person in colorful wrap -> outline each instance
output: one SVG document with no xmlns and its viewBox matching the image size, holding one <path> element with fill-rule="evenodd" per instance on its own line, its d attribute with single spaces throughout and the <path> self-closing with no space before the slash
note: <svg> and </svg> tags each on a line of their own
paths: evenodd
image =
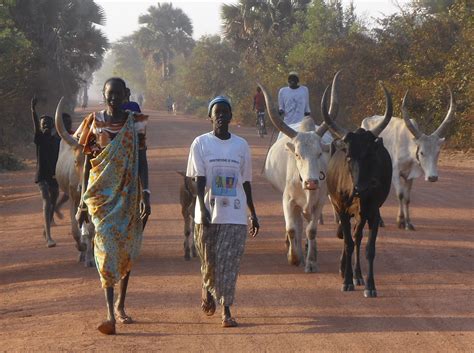
<svg viewBox="0 0 474 353">
<path fill-rule="evenodd" d="M 127 113 L 120 109 L 126 98 L 126 85 L 122 79 L 114 77 L 106 81 L 103 88 L 104 100 L 107 106 L 106 110 L 92 113 L 86 117 L 78 129 L 80 134 L 79 143 L 84 146 L 86 160 L 84 165 L 81 200 L 76 217 L 80 226 L 87 221 L 89 214 L 95 227 L 94 250 L 95 261 L 105 293 L 107 306 L 107 319 L 97 329 L 104 334 L 115 334 L 116 320 L 126 325 L 134 321 L 125 313 L 125 298 L 132 264 L 139 252 L 144 225 L 151 212 L 150 201 L 150 191 L 148 187 L 148 167 L 146 154 L 145 133 L 147 116 L 130 111 Z M 119 282 L 120 291 L 114 308 L 114 285 Z"/>
<path fill-rule="evenodd" d="M 213 131 L 197 137 L 190 147 L 187 170 L 187 176 L 197 179 L 197 199 L 195 213 L 195 245 L 201 261 L 202 286 L 201 309 L 209 316 L 213 315 L 216 309 L 215 299 L 222 305 L 222 327 L 237 327 L 237 321 L 231 316 L 230 307 L 233 303 L 236 283 L 247 234 L 247 219 L 246 204 L 250 212 L 248 232 L 254 237 L 258 234 L 259 225 L 252 198 L 251 185 L 252 174 L 250 150 L 246 140 L 229 132 L 229 124 L 232 118 L 231 103 L 226 97 L 217 96 L 209 103 L 208 114 L 212 121 Z"/>
</svg>

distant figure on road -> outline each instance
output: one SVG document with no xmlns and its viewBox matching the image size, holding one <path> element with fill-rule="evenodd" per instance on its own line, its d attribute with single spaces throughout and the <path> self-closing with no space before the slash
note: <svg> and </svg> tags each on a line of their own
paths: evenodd
<svg viewBox="0 0 474 353">
<path fill-rule="evenodd" d="M 169 94 L 166 100 L 167 109 L 168 113 L 171 113 L 172 111 L 173 99 L 170 94 Z"/>
<path fill-rule="evenodd" d="M 60 137 L 55 133 L 53 133 L 54 121 L 52 117 L 43 114 L 39 120 L 36 112 L 37 98 L 33 97 L 31 101 L 31 106 L 32 118 L 34 126 L 34 142 L 36 146 L 36 153 L 37 165 L 35 179 L 35 183 L 37 183 L 40 190 L 43 203 L 43 210 L 44 226 L 43 235 L 49 248 L 56 246 L 56 242 L 51 238 L 51 224 L 55 210 L 55 208 L 59 193 L 59 186 L 56 180 L 55 175 L 56 165 L 59 153 Z"/>
<path fill-rule="evenodd" d="M 133 112 L 141 113 L 141 111 L 140 107 L 138 103 L 133 101 L 130 101 L 130 97 L 131 93 L 129 88 L 126 88 L 126 97 L 125 102 L 121 107 L 121 109 L 125 111 L 128 110 L 132 111 Z"/>
<path fill-rule="evenodd" d="M 288 74 L 288 87 L 282 87 L 279 91 L 278 97 L 279 113 L 284 116 L 284 122 L 288 125 L 300 123 L 304 117 L 310 115 L 309 96 L 309 92 L 306 86 L 299 85 L 299 74 L 293 71 Z"/>
</svg>

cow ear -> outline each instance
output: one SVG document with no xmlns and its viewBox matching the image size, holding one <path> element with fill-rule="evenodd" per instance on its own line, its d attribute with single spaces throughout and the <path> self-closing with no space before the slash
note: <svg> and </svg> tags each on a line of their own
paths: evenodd
<svg viewBox="0 0 474 353">
<path fill-rule="evenodd" d="M 286 145 L 287 149 L 294 153 L 295 153 L 295 147 L 293 143 L 289 142 L 287 142 Z"/>
<path fill-rule="evenodd" d="M 331 145 L 333 144 L 323 144 L 325 143 L 321 144 L 323 152 L 327 153 L 331 151 Z"/>
</svg>

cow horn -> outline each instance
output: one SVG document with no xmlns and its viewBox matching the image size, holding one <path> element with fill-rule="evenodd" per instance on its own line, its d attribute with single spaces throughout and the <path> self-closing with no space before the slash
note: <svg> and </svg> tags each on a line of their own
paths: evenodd
<svg viewBox="0 0 474 353">
<path fill-rule="evenodd" d="M 411 132 L 415 139 L 419 139 L 421 137 L 422 133 L 416 126 L 412 124 L 406 105 L 406 102 L 408 94 L 408 90 L 407 90 L 403 99 L 402 104 L 401 111 L 402 109 L 402 116 L 404 120 L 406 126 L 410 132 Z"/>
<path fill-rule="evenodd" d="M 443 138 L 449 125 L 454 119 L 455 104 L 454 103 L 453 94 L 451 88 L 448 86 L 449 91 L 450 95 L 450 104 L 447 115 L 441 124 L 438 128 L 433 134 L 435 134 L 439 136 L 437 137 Z"/>
<path fill-rule="evenodd" d="M 287 136 L 291 138 L 293 138 L 298 134 L 295 130 L 290 127 L 280 118 L 279 117 L 275 118 L 275 116 L 271 99 L 270 95 L 267 92 L 263 86 L 258 81 L 257 84 L 259 86 L 263 93 L 265 98 L 267 109 L 270 119 L 275 127 L 280 131 Z"/>
<path fill-rule="evenodd" d="M 329 111 L 329 116 L 330 116 L 332 120 L 336 120 L 339 108 L 336 87 L 337 79 L 342 69 L 335 73 L 333 80 L 331 91 L 331 101 Z M 329 127 L 328 126 L 325 121 L 323 122 L 316 131 L 316 134 L 321 137 L 325 134 Z"/>
<path fill-rule="evenodd" d="M 321 104 L 321 111 L 325 122 L 330 130 L 337 138 L 342 139 L 344 138 L 348 131 L 337 125 L 334 120 L 333 121 L 327 109 L 327 95 L 329 88 L 329 86 L 327 86 L 324 92 Z"/>
<path fill-rule="evenodd" d="M 80 144 L 66 131 L 62 117 L 64 96 L 63 98 L 62 96 L 58 104 L 55 115 L 55 123 L 56 129 L 60 137 L 69 145 L 74 148 L 76 148 Z"/>
<path fill-rule="evenodd" d="M 379 136 L 379 135 L 389 123 L 392 117 L 393 112 L 393 108 L 391 96 L 390 94 L 382 83 L 380 83 L 384 91 L 386 102 L 386 108 L 383 120 L 375 127 L 374 128 L 370 130 L 375 137 Z"/>
</svg>

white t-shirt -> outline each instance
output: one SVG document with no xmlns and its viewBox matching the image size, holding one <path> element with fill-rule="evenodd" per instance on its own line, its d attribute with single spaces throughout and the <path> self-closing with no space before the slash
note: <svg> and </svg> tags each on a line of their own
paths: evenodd
<svg viewBox="0 0 474 353">
<path fill-rule="evenodd" d="M 251 182 L 252 172 L 250 149 L 246 140 L 234 134 L 227 140 L 222 140 L 216 137 L 212 131 L 197 137 L 193 142 L 190 148 L 186 175 L 189 177 L 206 176 L 206 183 L 205 204 L 211 215 L 211 224 L 247 224 L 247 199 L 242 184 L 247 181 Z M 196 202 L 195 213 L 195 222 L 201 224 L 201 210 L 199 202 Z"/>
<path fill-rule="evenodd" d="M 278 96 L 279 110 L 284 110 L 284 122 L 287 124 L 294 124 L 302 121 L 304 117 L 305 112 L 310 112 L 309 101 L 309 92 L 306 86 L 300 86 L 295 89 L 288 87 L 282 87 L 279 92 Z"/>
</svg>

